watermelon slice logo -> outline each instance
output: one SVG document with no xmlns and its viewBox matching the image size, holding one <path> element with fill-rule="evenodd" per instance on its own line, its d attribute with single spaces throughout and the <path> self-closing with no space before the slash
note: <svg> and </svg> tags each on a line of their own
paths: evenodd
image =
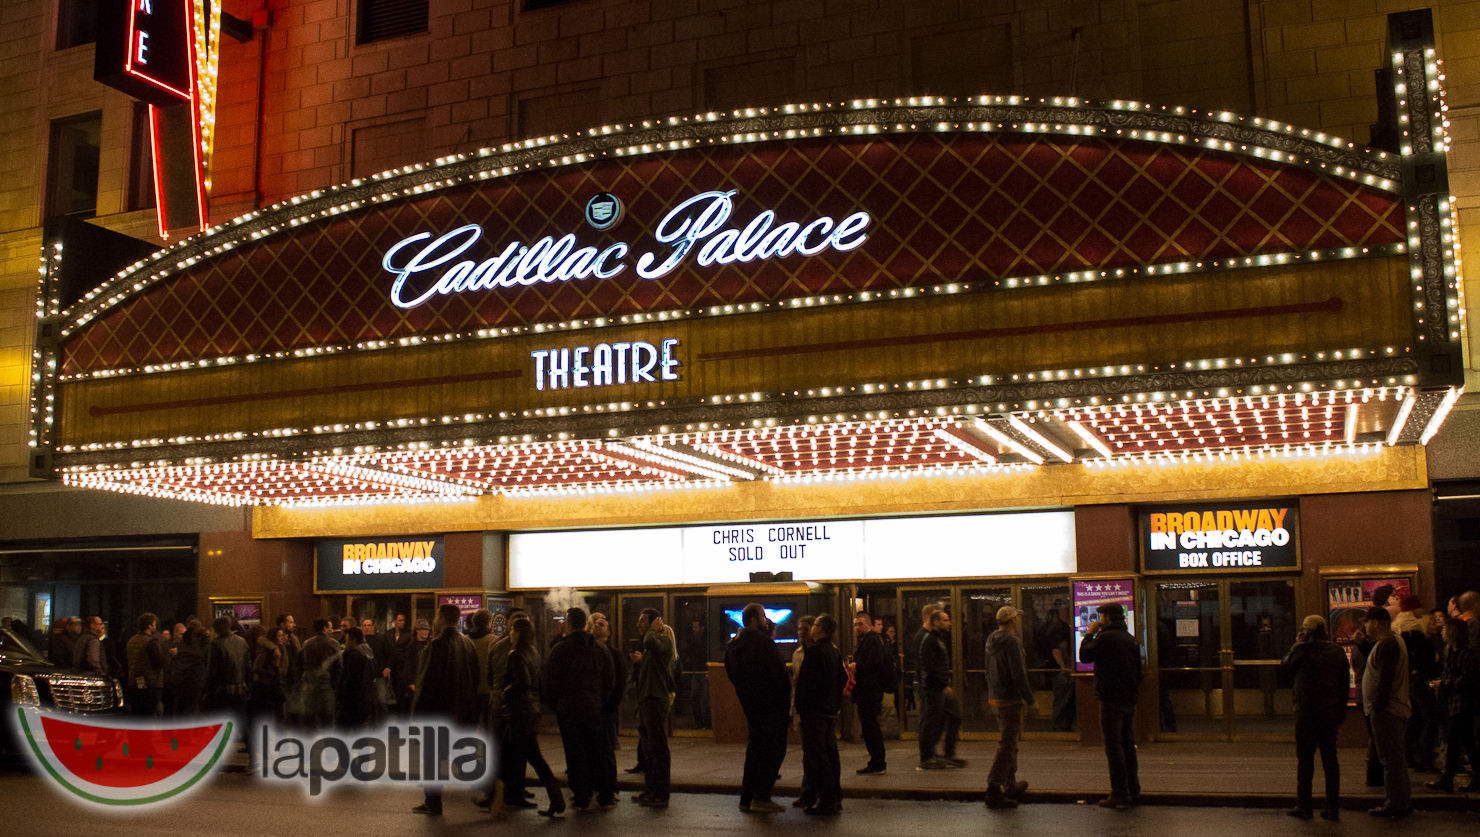
<svg viewBox="0 0 1480 837">
<path fill-rule="evenodd" d="M 221 759 L 234 726 L 229 720 L 215 721 L 203 726 L 169 729 L 147 728 L 136 723 L 120 722 L 105 724 L 90 720 L 68 719 L 17 707 L 19 729 L 41 769 L 70 793 L 92 803 L 110 806 L 145 806 L 172 799 L 199 785 Z"/>
</svg>

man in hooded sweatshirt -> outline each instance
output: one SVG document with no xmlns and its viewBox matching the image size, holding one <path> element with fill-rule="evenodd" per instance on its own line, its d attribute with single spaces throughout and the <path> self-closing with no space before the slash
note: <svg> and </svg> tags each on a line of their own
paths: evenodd
<svg viewBox="0 0 1480 837">
<path fill-rule="evenodd" d="M 1018 743 L 1023 727 L 1024 712 L 1035 707 L 1035 697 L 1029 680 L 1021 638 L 1021 620 L 1019 612 L 1013 606 L 1005 605 L 996 612 L 997 628 L 985 642 L 989 702 L 997 716 L 1000 735 L 999 745 L 989 773 L 986 794 L 986 806 L 993 808 L 1016 808 L 1029 784 L 1017 779 Z"/>
</svg>

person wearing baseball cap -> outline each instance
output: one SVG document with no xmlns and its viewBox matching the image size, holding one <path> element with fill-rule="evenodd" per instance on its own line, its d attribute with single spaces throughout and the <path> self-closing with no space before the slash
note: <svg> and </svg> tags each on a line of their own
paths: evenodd
<svg viewBox="0 0 1480 837">
<path fill-rule="evenodd" d="M 1009 604 L 998 609 L 996 616 L 997 629 L 986 640 L 985 647 L 989 702 L 998 719 L 1000 738 L 996 754 L 989 772 L 985 803 L 990 808 L 999 809 L 1016 808 L 1026 791 L 1029 783 L 1017 780 L 1018 742 L 1022 732 L 1025 709 L 1030 712 L 1035 709 L 1034 696 L 1027 672 L 1021 636 L 1021 614 Z"/>
<path fill-rule="evenodd" d="M 1292 647 L 1280 664 L 1281 670 L 1293 676 L 1297 767 L 1297 804 L 1286 813 L 1293 817 L 1307 820 L 1312 817 L 1312 792 L 1315 752 L 1320 752 L 1325 779 L 1325 807 L 1321 814 L 1325 820 L 1339 819 L 1340 775 L 1336 746 L 1339 729 L 1346 716 L 1350 675 L 1349 663 L 1345 652 L 1330 640 L 1326 620 L 1317 614 L 1306 617 Z"/>
<path fill-rule="evenodd" d="M 1371 735 L 1383 768 L 1385 797 L 1383 805 L 1368 811 L 1373 816 L 1401 819 L 1411 815 L 1411 787 L 1406 755 L 1405 728 L 1412 713 L 1409 692 L 1410 675 L 1406 645 L 1393 631 L 1391 615 L 1386 608 L 1375 606 L 1368 610 L 1367 635 L 1375 642 L 1367 657 L 1362 684 L 1361 699 L 1371 727 Z"/>
</svg>

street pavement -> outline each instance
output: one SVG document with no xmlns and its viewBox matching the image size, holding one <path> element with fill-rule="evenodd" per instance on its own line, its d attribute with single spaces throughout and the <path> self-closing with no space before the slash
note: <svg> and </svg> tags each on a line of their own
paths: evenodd
<svg viewBox="0 0 1480 837">
<path fill-rule="evenodd" d="M 1163 837 L 1170 834 L 1243 837 L 1253 834 L 1328 837 L 1365 837 L 1417 831 L 1428 837 L 1473 836 L 1480 822 L 1474 814 L 1458 812 L 1421 812 L 1400 824 L 1348 810 L 1339 823 L 1292 820 L 1277 810 L 1144 805 L 1130 810 L 1105 810 L 1091 804 L 1030 804 L 1013 811 L 988 811 L 980 803 L 883 799 L 847 799 L 840 818 L 812 818 L 793 808 L 774 816 L 739 813 L 734 796 L 713 794 L 675 794 L 667 811 L 648 810 L 626 800 L 613 811 L 570 812 L 554 821 L 538 818 L 533 811 L 507 812 L 495 818 L 472 806 L 467 790 L 448 789 L 445 816 L 434 818 L 410 812 L 421 796 L 414 788 L 381 784 L 334 790 L 312 800 L 292 786 L 267 785 L 242 773 L 220 774 L 193 794 L 158 811 L 132 812 L 81 807 L 28 773 L 12 770 L 0 774 L 0 811 L 6 812 L 0 833 L 36 837 L 94 835 L 117 837 L 246 837 L 313 834 L 323 837 L 460 837 L 479 834 L 530 834 L 605 837 L 692 837 L 696 834 L 744 837 L 827 837 L 831 835 L 940 833 L 945 834 L 988 833 L 1002 837 L 1060 837 L 1067 834 L 1105 834 L 1114 837 Z"/>
<path fill-rule="evenodd" d="M 1294 801 L 1296 764 L 1293 744 L 1276 742 L 1183 742 L 1146 743 L 1138 748 L 1143 797 L 1149 804 L 1288 808 Z M 918 753 L 916 741 L 887 741 L 889 770 L 882 775 L 856 776 L 855 771 L 869 760 L 861 744 L 840 741 L 843 791 L 848 798 L 980 801 L 997 743 L 990 740 L 961 741 L 957 753 L 971 763 L 964 770 L 917 771 Z M 1075 804 L 1097 800 L 1108 792 L 1108 776 L 1103 749 L 1071 741 L 1030 739 L 1021 744 L 1019 778 L 1030 781 L 1030 801 Z M 743 771 L 744 745 L 718 744 L 708 737 L 671 737 L 673 787 L 679 792 L 737 794 Z M 1340 749 L 1344 805 L 1356 811 L 1381 804 L 1381 791 L 1365 787 L 1365 748 Z M 1421 783 L 1434 774 L 1415 774 L 1411 775 L 1415 807 L 1425 810 L 1464 810 L 1471 805 L 1480 810 L 1480 794 L 1472 798 L 1429 791 Z M 782 767 L 778 794 L 799 792 L 802 769 L 800 746 L 791 746 Z M 558 734 L 540 737 L 542 752 L 558 777 L 565 773 L 565 760 Z M 635 738 L 623 737 L 617 757 L 620 769 L 635 763 Z M 623 787 L 640 791 L 642 776 L 620 773 Z M 1324 781 L 1318 765 L 1315 783 L 1318 793 L 1323 793 Z M 238 754 L 232 764 L 244 768 L 245 756 Z"/>
</svg>

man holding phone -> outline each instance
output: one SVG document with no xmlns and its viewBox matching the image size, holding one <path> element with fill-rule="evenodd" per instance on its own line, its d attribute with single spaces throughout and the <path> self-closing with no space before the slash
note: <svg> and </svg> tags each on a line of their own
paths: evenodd
<svg viewBox="0 0 1480 837">
<path fill-rule="evenodd" d="M 666 630 L 661 613 L 652 608 L 644 608 L 638 619 L 637 632 L 642 638 L 640 649 L 630 655 L 636 667 L 636 696 L 638 703 L 639 748 L 644 758 L 646 789 L 634 799 L 643 807 L 668 808 L 670 791 L 670 755 L 667 739 L 667 720 L 674 692 L 673 665 L 675 658 L 675 644 L 670 631 Z"/>
<path fill-rule="evenodd" d="M 1099 803 L 1102 808 L 1125 808 L 1135 804 L 1141 790 L 1139 780 L 1134 728 L 1134 720 L 1142 669 L 1138 642 L 1129 633 L 1125 611 L 1121 604 L 1111 603 L 1098 606 L 1099 619 L 1090 625 L 1079 650 L 1079 661 L 1094 665 L 1095 693 L 1101 704 L 1100 718 L 1111 783 L 1111 794 Z"/>
</svg>

